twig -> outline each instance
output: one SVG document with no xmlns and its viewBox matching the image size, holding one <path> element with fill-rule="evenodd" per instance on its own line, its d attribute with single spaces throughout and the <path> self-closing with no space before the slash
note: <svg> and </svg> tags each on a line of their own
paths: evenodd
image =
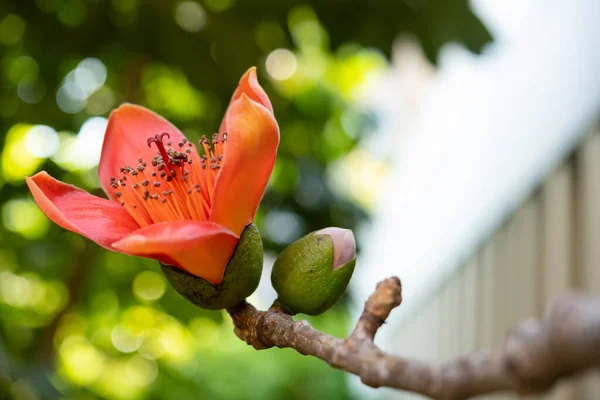
<svg viewBox="0 0 600 400">
<path fill-rule="evenodd" d="M 386 386 L 426 395 L 435 399 L 464 399 L 472 396 L 497 392 L 537 393 L 547 391 L 559 380 L 587 369 L 600 366 L 600 299 L 577 294 L 567 295 L 557 300 L 543 320 L 532 319 L 523 322 L 509 333 L 503 349 L 495 353 L 476 352 L 446 363 L 434 364 L 387 354 L 372 342 L 378 330 L 384 323 L 393 309 L 401 304 L 401 281 L 393 276 L 381 282 L 365 304 L 364 310 L 353 331 L 347 339 L 339 339 L 316 330 L 306 321 L 295 321 L 275 305 L 267 311 L 259 311 L 250 304 L 244 303 L 229 311 L 234 323 L 236 336 L 259 350 L 272 347 L 291 348 L 302 354 L 320 358 L 336 368 L 344 370 L 359 376 L 364 384 L 374 387 Z"/>
</svg>

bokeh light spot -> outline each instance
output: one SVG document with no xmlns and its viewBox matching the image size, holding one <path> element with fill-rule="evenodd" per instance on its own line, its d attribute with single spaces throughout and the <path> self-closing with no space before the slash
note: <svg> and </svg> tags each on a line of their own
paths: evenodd
<svg viewBox="0 0 600 400">
<path fill-rule="evenodd" d="M 88 171 L 94 168 L 98 165 L 101 154 L 102 145 L 108 120 L 102 117 L 92 117 L 85 121 L 82 125 L 79 132 L 76 136 L 71 133 L 63 132 L 59 132 L 60 146 L 58 150 L 52 158 L 52 161 L 58 164 L 62 168 L 71 171 Z M 89 184 L 96 186 L 97 179 L 91 179 L 91 176 L 86 175 L 81 177 Z"/>
<path fill-rule="evenodd" d="M 286 80 L 293 76 L 297 68 L 297 61 L 294 53 L 286 49 L 276 49 L 267 56 L 266 63 L 266 68 L 269 75 L 276 80 Z"/>
<path fill-rule="evenodd" d="M 5 72 L 10 82 L 14 85 L 25 82 L 26 83 L 32 83 L 39 77 L 39 67 L 37 62 L 30 56 L 23 55 L 15 58 L 9 58 L 7 64 L 8 64 Z"/>
<path fill-rule="evenodd" d="M 140 3 L 140 0 L 112 0 L 112 5 L 115 10 L 123 14 L 128 14 L 132 13 L 136 10 Z"/>
<path fill-rule="evenodd" d="M 155 361 L 147 359 L 139 355 L 135 355 L 127 362 L 126 371 L 127 376 L 134 385 L 142 387 L 151 384 L 156 378 L 158 374 L 158 367 Z"/>
<path fill-rule="evenodd" d="M 218 343 L 220 335 L 219 327 L 215 321 L 211 319 L 204 317 L 196 317 L 190 321 L 189 326 L 190 331 L 195 335 L 196 339 L 197 345 L 203 348 L 210 348 Z"/>
<path fill-rule="evenodd" d="M 226 11 L 231 8 L 234 4 L 236 0 L 205 0 L 204 3 L 206 7 L 210 10 L 214 12 L 222 12 Z"/>
<path fill-rule="evenodd" d="M 81 25 L 85 20 L 87 16 L 87 7 L 85 3 L 81 0 L 67 0 L 63 7 L 58 11 L 57 16 L 60 22 L 67 26 L 73 27 Z"/>
<path fill-rule="evenodd" d="M 105 356 L 99 351 L 86 339 L 79 335 L 68 336 L 60 345 L 59 350 L 59 358 L 61 362 L 61 370 L 69 380 L 78 385 L 88 385 L 94 383 L 101 375 L 105 367 Z"/>
<path fill-rule="evenodd" d="M 293 26 L 291 32 L 292 32 L 292 36 L 297 45 L 304 50 L 307 50 L 317 48 L 326 48 L 328 44 L 328 38 L 327 33 L 318 21 L 314 20 L 307 20 L 298 23 Z"/>
<path fill-rule="evenodd" d="M 58 91 L 56 96 L 56 100 L 57 104 L 62 111 L 69 114 L 75 114 L 84 109 L 87 103 L 86 99 L 81 92 L 74 86 L 68 87 L 72 84 L 67 83 L 67 84 L 60 87 Z"/>
<path fill-rule="evenodd" d="M 97 166 L 100 160 L 102 145 L 104 138 L 105 132 L 108 122 L 107 118 L 97 117 L 92 117 L 83 123 L 77 136 L 75 145 L 76 149 L 77 165 L 82 168 L 91 168 Z"/>
<path fill-rule="evenodd" d="M 40 210 L 35 202 L 29 199 L 14 199 L 6 202 L 2 208 L 2 217 L 4 226 L 9 230 L 13 232 L 18 233 L 24 237 L 31 240 L 39 239 L 45 235 L 50 225 L 49 221 L 46 217 Z"/>
<path fill-rule="evenodd" d="M 266 52 L 285 45 L 286 39 L 285 33 L 282 28 L 277 22 L 271 21 L 264 21 L 259 23 L 255 29 L 254 35 L 256 43 L 260 49 Z"/>
<path fill-rule="evenodd" d="M 90 114 L 95 115 L 102 115 L 108 113 L 114 106 L 116 102 L 116 97 L 114 92 L 109 87 L 104 86 L 94 93 L 88 98 L 86 109 Z"/>
<path fill-rule="evenodd" d="M 283 210 L 271 210 L 266 215 L 264 219 L 264 224 L 265 232 L 269 238 L 269 239 L 278 244 L 288 244 L 294 241 L 300 237 L 304 228 L 302 221 L 295 213 Z"/>
<path fill-rule="evenodd" d="M 14 45 L 20 42 L 25 31 L 26 25 L 22 18 L 15 14 L 10 13 L 0 21 L 0 43 L 9 46 Z"/>
<path fill-rule="evenodd" d="M 153 109 L 165 116 L 185 120 L 192 120 L 204 115 L 207 110 L 208 104 L 206 97 L 192 86 L 189 82 L 186 75 L 179 70 L 173 69 L 165 65 L 157 64 L 153 64 L 145 69 L 142 78 L 148 105 Z"/>
<path fill-rule="evenodd" d="M 36 4 L 39 9 L 48 14 L 56 12 L 59 9 L 63 2 L 63 0 L 36 0 Z"/>
<path fill-rule="evenodd" d="M 0 297 L 5 304 L 16 307 L 22 307 L 28 304 L 33 293 L 32 287 L 27 279 L 6 271 L 1 273 L 0 274 Z"/>
<path fill-rule="evenodd" d="M 94 296 L 92 303 L 92 309 L 98 314 L 102 314 L 106 316 L 110 316 L 116 314 L 119 308 L 119 301 L 118 297 L 114 292 L 110 290 L 106 290 Z"/>
<path fill-rule="evenodd" d="M 146 329 L 142 334 L 143 341 L 138 351 L 143 357 L 150 359 L 156 359 L 161 357 L 165 352 L 163 344 L 163 333 L 161 330 L 153 328 L 154 329 Z"/>
<path fill-rule="evenodd" d="M 74 156 L 75 145 L 76 141 L 76 137 L 74 134 L 67 132 L 59 132 L 60 145 L 58 150 L 51 158 L 52 161 L 58 165 L 63 169 L 69 171 L 73 171 L 78 169 L 78 167 L 75 163 L 76 159 Z"/>
<path fill-rule="evenodd" d="M 75 83 L 86 93 L 86 97 L 90 95 L 95 91 L 104 85 L 107 77 L 107 71 L 105 65 L 98 58 L 86 58 L 80 62 L 74 72 Z"/>
<path fill-rule="evenodd" d="M 165 292 L 166 287 L 163 276 L 151 271 L 144 271 L 137 275 L 133 282 L 133 291 L 135 296 L 142 301 L 152 302 L 161 298 Z"/>
<path fill-rule="evenodd" d="M 56 131 L 51 127 L 44 125 L 34 125 L 27 133 L 25 137 L 25 147 L 28 152 L 37 157 L 44 158 L 48 158 L 55 154 L 59 147 L 60 143 L 59 137 Z"/>
<path fill-rule="evenodd" d="M 322 176 L 321 171 L 316 168 L 309 168 L 304 168 L 298 187 L 298 189 L 295 194 L 295 199 L 304 207 L 309 208 L 317 208 L 322 205 L 326 198 L 326 189 L 321 176 Z"/>
<path fill-rule="evenodd" d="M 123 325 L 116 324 L 113 328 L 111 332 L 111 341 L 114 347 L 118 350 L 124 353 L 129 353 L 134 351 L 138 349 L 142 341 L 141 337 L 137 335 L 134 335 L 122 326 Z"/>
<path fill-rule="evenodd" d="M 86 107 L 88 98 L 104 85 L 107 77 L 107 70 L 105 65 L 99 59 L 93 58 L 86 58 L 79 63 L 76 68 L 68 73 L 65 77 L 62 84 L 57 93 L 56 100 L 59 107 L 66 113 L 73 114 L 80 112 Z"/>
<path fill-rule="evenodd" d="M 44 284 L 44 290 L 40 292 L 44 295 L 39 297 L 39 301 L 32 305 L 36 311 L 43 314 L 53 314 L 63 308 L 68 298 L 69 293 L 67 288 L 62 281 L 54 281 L 52 282 L 48 282 Z"/>
<path fill-rule="evenodd" d="M 164 357 L 170 360 L 178 362 L 184 362 L 193 355 L 191 350 L 195 345 L 195 341 L 190 331 L 177 320 L 173 318 L 163 318 L 164 322 L 161 327 L 162 333 L 161 341 L 164 351 Z"/>
<path fill-rule="evenodd" d="M 42 81 L 38 80 L 34 82 L 29 82 L 26 80 L 22 80 L 19 84 L 17 88 L 17 94 L 22 101 L 29 104 L 35 104 L 41 101 L 45 94 L 46 88 Z"/>
<path fill-rule="evenodd" d="M 42 158 L 37 157 L 29 152 L 26 148 L 25 139 L 32 126 L 28 124 L 16 124 L 8 130 L 2 155 L 1 163 L 2 167 L 2 175 L 6 181 L 15 182 L 22 182 L 25 176 L 33 174 L 43 162 Z"/>
<path fill-rule="evenodd" d="M 304 22 L 309 21 L 317 21 L 317 16 L 315 12 L 310 5 L 298 5 L 291 10 L 288 15 L 288 25 L 292 28 L 297 25 Z"/>
<path fill-rule="evenodd" d="M 368 209 L 373 208 L 380 197 L 384 182 L 389 173 L 389 166 L 384 162 L 378 159 L 364 149 L 355 149 L 342 158 L 328 166 L 327 175 L 328 181 L 332 189 L 341 196 L 347 198 L 352 199 Z"/>
<path fill-rule="evenodd" d="M 182 29 L 188 32 L 199 32 L 206 24 L 207 18 L 205 10 L 203 9 L 201 5 L 193 1 L 185 1 L 179 4 L 178 4 L 175 10 L 175 20 Z"/>
</svg>

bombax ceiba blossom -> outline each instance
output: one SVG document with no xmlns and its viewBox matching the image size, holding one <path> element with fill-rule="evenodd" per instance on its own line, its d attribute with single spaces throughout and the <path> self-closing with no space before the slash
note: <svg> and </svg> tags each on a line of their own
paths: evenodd
<svg viewBox="0 0 600 400">
<path fill-rule="evenodd" d="M 25 179 L 38 205 L 49 218 L 62 227 L 86 237 L 109 250 L 158 260 L 165 266 L 171 266 L 191 277 L 203 279 L 221 291 L 227 266 L 245 229 L 251 225 L 272 171 L 279 142 L 279 130 L 270 101 L 257 80 L 255 68 L 251 68 L 242 77 L 227 109 L 218 134 L 203 138 L 198 144 L 188 141 L 181 131 L 160 116 L 140 106 L 124 104 L 110 114 L 98 170 L 99 180 L 109 199 L 94 196 L 74 186 L 58 181 L 43 171 Z M 260 236 L 255 232 L 251 236 L 260 243 Z M 262 244 L 259 258 L 262 265 Z"/>
</svg>

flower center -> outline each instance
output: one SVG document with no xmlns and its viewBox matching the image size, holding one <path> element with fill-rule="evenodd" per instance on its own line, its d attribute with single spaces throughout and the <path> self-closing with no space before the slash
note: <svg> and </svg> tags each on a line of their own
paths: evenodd
<svg viewBox="0 0 600 400">
<path fill-rule="evenodd" d="M 121 177 L 110 177 L 110 184 L 114 191 L 115 196 L 141 227 L 156 223 L 180 220 L 209 220 L 212 205 L 214 184 L 223 159 L 224 150 L 227 140 L 227 134 L 212 136 L 212 142 L 204 135 L 199 143 L 204 153 L 199 158 L 194 144 L 184 139 L 175 145 L 170 141 L 163 143 L 163 137 L 171 138 L 168 133 L 164 132 L 147 139 L 148 147 L 156 146 L 157 154 L 150 160 L 138 159 L 138 164 L 134 167 L 127 165 L 120 168 Z"/>
</svg>

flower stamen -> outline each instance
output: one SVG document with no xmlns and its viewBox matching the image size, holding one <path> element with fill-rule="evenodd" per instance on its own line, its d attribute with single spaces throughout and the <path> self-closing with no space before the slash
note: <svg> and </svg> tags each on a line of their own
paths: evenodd
<svg viewBox="0 0 600 400">
<path fill-rule="evenodd" d="M 110 178 L 110 185 L 115 191 L 114 195 L 138 223 L 143 226 L 161 222 L 181 220 L 209 220 L 212 206 L 214 185 L 222 162 L 226 136 L 213 135 L 210 142 L 206 136 L 199 142 L 204 154 L 198 158 L 194 144 L 184 139 L 175 143 L 168 141 L 163 144 L 163 137 L 171 138 L 168 132 L 162 132 L 146 139 L 149 147 L 155 144 L 158 150 L 155 156 L 148 162 L 139 157 L 135 166 L 126 165 L 120 169 L 122 176 Z"/>
</svg>

